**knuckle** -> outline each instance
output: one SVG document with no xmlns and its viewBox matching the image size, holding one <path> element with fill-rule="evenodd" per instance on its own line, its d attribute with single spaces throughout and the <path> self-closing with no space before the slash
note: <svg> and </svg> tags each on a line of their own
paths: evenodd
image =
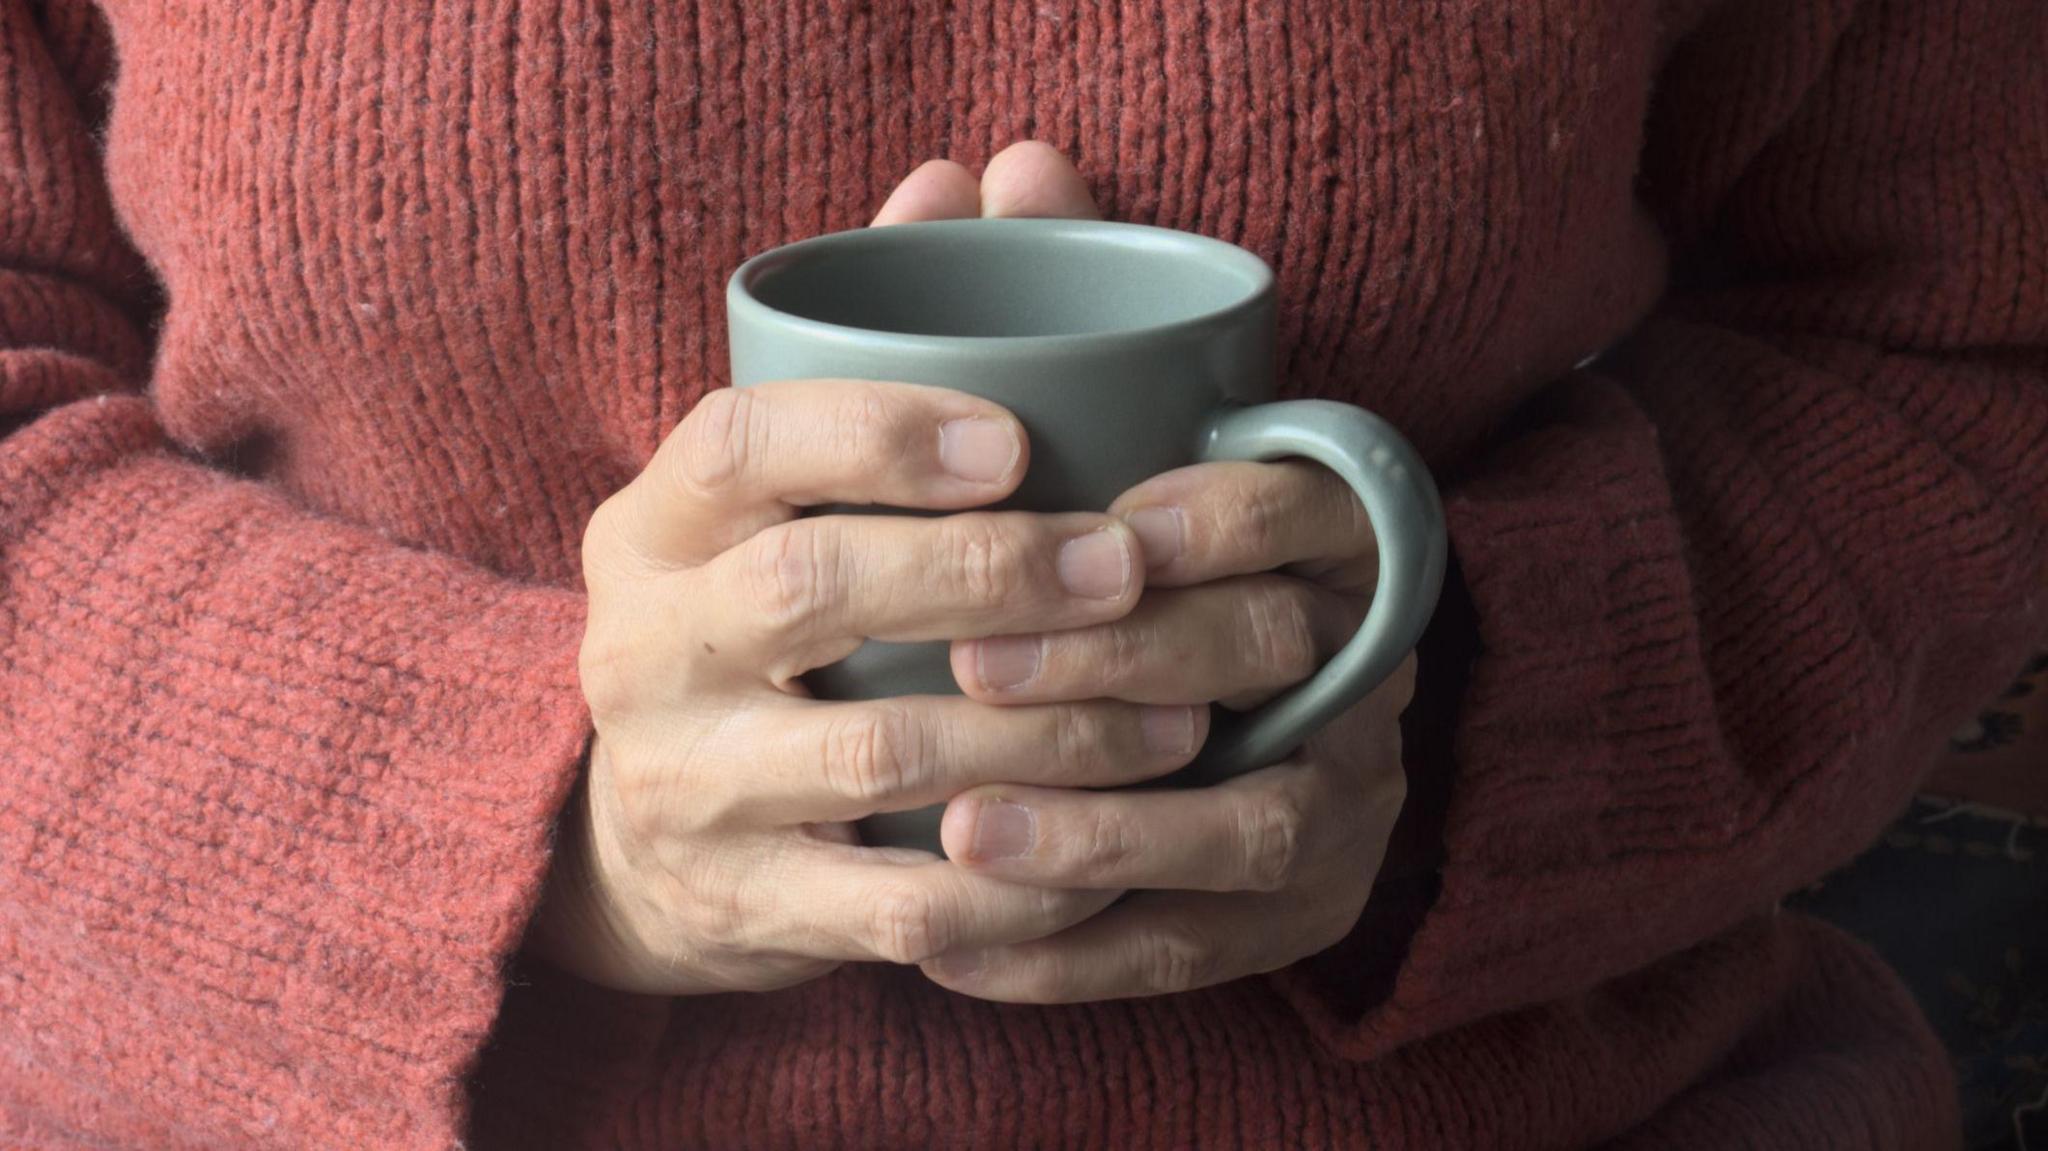
<svg viewBox="0 0 2048 1151">
<path fill-rule="evenodd" d="M 580 553 L 586 582 L 594 598 L 609 593 L 629 592 L 632 584 L 675 566 L 665 558 L 651 552 L 644 531 L 635 528 L 634 501 L 646 499 L 645 487 L 637 480 L 607 497 L 594 509 L 581 538 Z"/>
<path fill-rule="evenodd" d="M 664 847 L 688 846 L 694 835 L 747 820 L 752 806 L 746 775 L 730 770 L 732 756 L 719 737 L 707 734 L 705 717 L 697 714 L 632 720 L 618 726 L 617 739 L 602 730 L 589 755 L 593 804 L 601 792 L 606 811 L 613 815 L 626 840 Z"/>
<path fill-rule="evenodd" d="M 1003 605 L 1024 589 L 1028 571 L 1025 549 L 1014 533 L 1005 530 L 1001 520 L 985 515 L 963 515 L 945 519 L 940 551 L 959 582 L 959 590 L 971 604 L 993 606 Z"/>
<path fill-rule="evenodd" d="M 1285 515 L 1284 509 L 1277 507 L 1270 493 L 1253 484 L 1243 484 L 1220 503 L 1219 520 L 1217 538 L 1232 541 L 1234 545 L 1253 557 L 1271 556 L 1280 544 L 1280 525 Z"/>
<path fill-rule="evenodd" d="M 629 668 L 629 648 L 596 629 L 587 630 L 579 649 L 578 674 L 587 707 L 596 721 L 606 721 L 631 711 L 636 701 L 636 688 L 642 678 Z"/>
<path fill-rule="evenodd" d="M 1012 996 L 1019 1002 L 1035 1004 L 1051 1004 L 1063 1002 L 1070 996 L 1069 983 L 1064 966 L 1051 957 L 1040 957 L 1015 968 L 1009 976 Z"/>
<path fill-rule="evenodd" d="M 604 757 L 605 783 L 612 820 L 619 833 L 617 839 L 624 849 L 636 852 L 651 850 L 669 830 L 660 817 L 663 807 L 660 796 L 665 784 L 663 775 L 643 753 L 606 745 L 608 753 Z"/>
<path fill-rule="evenodd" d="M 1080 870 L 1091 876 L 1112 877 L 1125 873 L 1142 851 L 1142 841 L 1131 821 L 1122 813 L 1112 808 L 1099 806 L 1087 821 L 1078 845 L 1079 856 L 1076 862 Z"/>
<path fill-rule="evenodd" d="M 1356 542 L 1357 546 L 1367 553 L 1376 556 L 1378 552 L 1376 531 L 1370 513 L 1354 489 L 1331 473 L 1322 470 L 1321 475 L 1327 497 L 1337 503 L 1338 509 L 1333 521 L 1344 524 L 1342 538 Z"/>
<path fill-rule="evenodd" d="M 684 490 L 710 495 L 724 494 L 741 485 L 755 460 L 758 398 L 750 391 L 737 388 L 722 388 L 706 393 L 680 425 L 672 457 L 677 478 Z"/>
<path fill-rule="evenodd" d="M 1261 581 L 1240 599 L 1247 661 L 1269 684 L 1290 684 L 1306 678 L 1317 669 L 1316 646 L 1310 621 L 1307 587 L 1292 580 Z"/>
<path fill-rule="evenodd" d="M 1158 931 L 1147 954 L 1145 977 L 1156 991 L 1169 994 L 1191 991 L 1214 982 L 1219 960 L 1214 947 L 1201 932 L 1186 924 L 1175 924 Z"/>
<path fill-rule="evenodd" d="M 876 895 L 869 916 L 870 945 L 878 957 L 889 962 L 907 965 L 920 963 L 949 949 L 950 941 L 942 913 L 930 895 L 918 888 L 898 886 L 885 888 Z"/>
<path fill-rule="evenodd" d="M 1290 794 L 1283 793 L 1247 803 L 1240 809 L 1237 829 L 1246 889 L 1272 893 L 1287 887 L 1300 869 L 1306 817 L 1301 803 Z"/>
<path fill-rule="evenodd" d="M 819 521 L 799 520 L 781 524 L 757 535 L 749 550 L 744 572 L 745 594 L 757 622 L 774 632 L 794 632 L 823 612 L 840 580 L 839 567 L 841 552 Z"/>
<path fill-rule="evenodd" d="M 1035 931 L 1050 934 L 1081 923 L 1097 912 L 1100 907 L 1094 892 L 1046 887 L 1034 891 L 1036 902 L 1032 909 L 1033 914 L 1027 925 Z"/>
<path fill-rule="evenodd" d="M 823 755 L 828 786 L 834 794 L 870 806 L 879 806 L 922 789 L 930 763 L 913 716 L 901 705 L 881 704 L 850 714 L 829 726 Z"/>
<path fill-rule="evenodd" d="M 700 750 L 676 755 L 670 762 L 660 783 L 670 793 L 659 807 L 649 806 L 649 818 L 658 821 L 659 833 L 677 842 L 700 838 L 709 843 L 711 837 L 749 829 L 760 824 L 763 798 L 746 773 L 734 770 L 733 758 L 725 752 Z"/>
<path fill-rule="evenodd" d="M 1055 764 L 1062 776 L 1075 779 L 1091 778 L 1107 765 L 1107 747 L 1110 735 L 1108 720 L 1100 708 L 1084 705 L 1066 705 L 1056 708 L 1052 718 L 1052 746 Z"/>
<path fill-rule="evenodd" d="M 744 948 L 747 944 L 749 923 L 754 919 L 745 887 L 725 868 L 716 866 L 707 859 L 687 872 L 685 882 L 690 902 L 691 938 L 703 946 L 722 949 Z"/>
<path fill-rule="evenodd" d="M 865 383 L 845 388 L 842 397 L 843 407 L 839 414 L 840 432 L 858 460 L 865 462 L 887 461 L 897 457 L 906 445 L 909 421 L 905 403 L 887 389 L 873 384 Z"/>
<path fill-rule="evenodd" d="M 1100 687 L 1109 694 L 1143 679 L 1146 669 L 1156 660 L 1173 659 L 1180 646 L 1175 635 L 1158 633 L 1127 617 L 1090 633 L 1090 641 L 1083 641 L 1082 665 L 1092 667 L 1100 678 Z"/>
<path fill-rule="evenodd" d="M 672 618 L 663 601 L 668 589 L 663 587 L 652 608 L 635 612 L 622 597 L 595 594 L 590 598 L 588 618 L 578 646 L 576 664 L 578 681 L 591 716 L 598 721 L 616 721 L 662 706 L 671 699 L 673 685 L 702 677 L 701 661 L 695 644 L 688 639 L 689 625 Z"/>
</svg>

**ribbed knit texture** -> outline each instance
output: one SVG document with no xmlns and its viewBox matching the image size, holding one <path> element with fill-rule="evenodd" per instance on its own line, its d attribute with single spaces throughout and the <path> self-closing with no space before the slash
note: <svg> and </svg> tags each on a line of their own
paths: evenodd
<svg viewBox="0 0 2048 1151">
<path fill-rule="evenodd" d="M 2039 0 L 1672 0 L 1660 7 L 1576 0 L 783 3 L 761 0 L 393 4 L 0 2 L 0 1142 L 37 1147 L 1342 1147 L 1944 1147 L 1956 1134 L 1943 1057 L 1907 998 L 1868 952 L 1825 928 L 1771 912 L 1778 897 L 1854 853 L 1900 807 L 1950 722 L 2003 681 L 2048 627 L 2048 17 Z M 1345 946 L 1277 975 L 1187 996 L 1051 1010 L 997 1007 L 938 992 L 913 972 L 859 967 L 784 994 L 663 1001 L 613 995 L 513 961 L 587 728 L 575 679 L 581 525 L 724 371 L 721 281 L 746 253 L 865 220 L 898 177 L 933 155 L 973 162 L 1031 135 L 1074 154 L 1112 215 L 1236 240 L 1277 266 L 1288 386 L 1369 405 L 1408 431 L 1444 478 L 1458 578 L 1430 641 L 1410 739 L 1416 800 L 1369 914 Z"/>
</svg>

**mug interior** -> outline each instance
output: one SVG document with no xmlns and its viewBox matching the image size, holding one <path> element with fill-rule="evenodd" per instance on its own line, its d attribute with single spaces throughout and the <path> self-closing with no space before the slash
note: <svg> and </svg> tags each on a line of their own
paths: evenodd
<svg viewBox="0 0 2048 1151">
<path fill-rule="evenodd" d="M 752 261 L 739 277 L 743 290 L 771 309 L 814 322 L 850 328 L 921 336 L 985 338 L 1064 336 L 1142 330 L 1197 320 L 1247 304 L 1268 287 L 1271 273 L 1255 255 L 1220 241 L 1159 228 L 1087 221 L 976 220 L 910 224 L 835 234 L 778 249 Z"/>
</svg>

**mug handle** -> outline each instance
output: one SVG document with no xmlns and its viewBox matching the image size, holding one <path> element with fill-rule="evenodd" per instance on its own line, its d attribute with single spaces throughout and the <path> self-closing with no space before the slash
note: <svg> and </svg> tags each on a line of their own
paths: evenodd
<svg viewBox="0 0 2048 1151">
<path fill-rule="evenodd" d="M 1307 458 L 1330 469 L 1354 488 L 1368 515 L 1379 548 L 1377 582 L 1365 619 L 1345 646 L 1312 677 L 1246 714 L 1218 712 L 1208 740 L 1192 764 L 1168 779 L 1174 785 L 1206 785 L 1280 761 L 1314 732 L 1366 696 L 1397 668 L 1419 639 L 1436 606 L 1446 566 L 1447 544 L 1442 505 L 1433 479 L 1413 447 L 1386 421 L 1356 406 L 1325 400 L 1297 400 L 1224 410 L 1206 424 L 1197 452 L 1198 461 L 1267 461 L 1289 457 Z"/>
</svg>

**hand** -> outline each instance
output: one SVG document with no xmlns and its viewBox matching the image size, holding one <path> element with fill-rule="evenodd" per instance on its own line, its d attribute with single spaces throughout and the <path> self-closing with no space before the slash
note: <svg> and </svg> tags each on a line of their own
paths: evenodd
<svg viewBox="0 0 2048 1151">
<path fill-rule="evenodd" d="M 1334 944 L 1357 922 L 1406 794 L 1397 719 L 1413 694 L 1413 656 L 1388 681 L 1285 762 L 1211 788 L 1100 793 L 1014 781 L 982 785 L 951 799 L 941 830 L 948 856 L 969 874 L 1069 891 L 1146 890 L 1076 927 L 1026 943 L 955 950 L 923 966 L 933 980 L 966 994 L 1007 1001 L 1064 1002 L 1176 992 L 1276 969 Z M 1126 518 L 1143 541 L 1150 589 L 1129 616 L 1080 629 L 959 641 L 953 645 L 953 674 L 971 698 L 1008 707 L 1106 698 L 1155 705 L 1209 704 L 1248 709 L 1309 676 L 1356 631 L 1376 580 L 1376 548 L 1368 519 L 1350 488 L 1317 464 L 1206 463 L 1157 477 L 1124 494 L 1110 511 Z"/>
<path fill-rule="evenodd" d="M 799 507 L 834 502 L 957 511 L 1002 499 L 1023 477 L 1029 449 L 1020 424 L 997 405 L 941 389 L 841 381 L 795 381 L 709 395 L 667 439 L 639 477 L 599 508 L 583 538 L 590 613 L 580 667 L 596 730 L 587 774 L 564 815 L 555 866 L 528 945 L 539 955 L 594 983 L 659 995 L 774 988 L 814 978 L 846 959 L 914 963 L 949 950 L 1024 942 L 1069 927 L 1111 903 L 1116 891 L 1061 890 L 967 872 L 924 852 L 858 847 L 849 820 L 941 802 L 978 784 L 1010 779 L 1077 787 L 1125 785 L 1184 766 L 1207 733 L 1204 709 L 1095 700 L 997 709 L 955 697 L 831 703 L 804 698 L 798 676 L 847 655 L 866 637 L 913 642 L 1098 625 L 1123 616 L 1137 600 L 1144 576 L 1134 529 L 1103 514 L 970 513 L 940 518 L 795 515 Z M 888 221 L 1005 204 L 1006 189 L 1042 194 L 1029 150 L 992 163 L 981 191 L 958 167 L 927 165 L 883 211 Z"/>
</svg>

